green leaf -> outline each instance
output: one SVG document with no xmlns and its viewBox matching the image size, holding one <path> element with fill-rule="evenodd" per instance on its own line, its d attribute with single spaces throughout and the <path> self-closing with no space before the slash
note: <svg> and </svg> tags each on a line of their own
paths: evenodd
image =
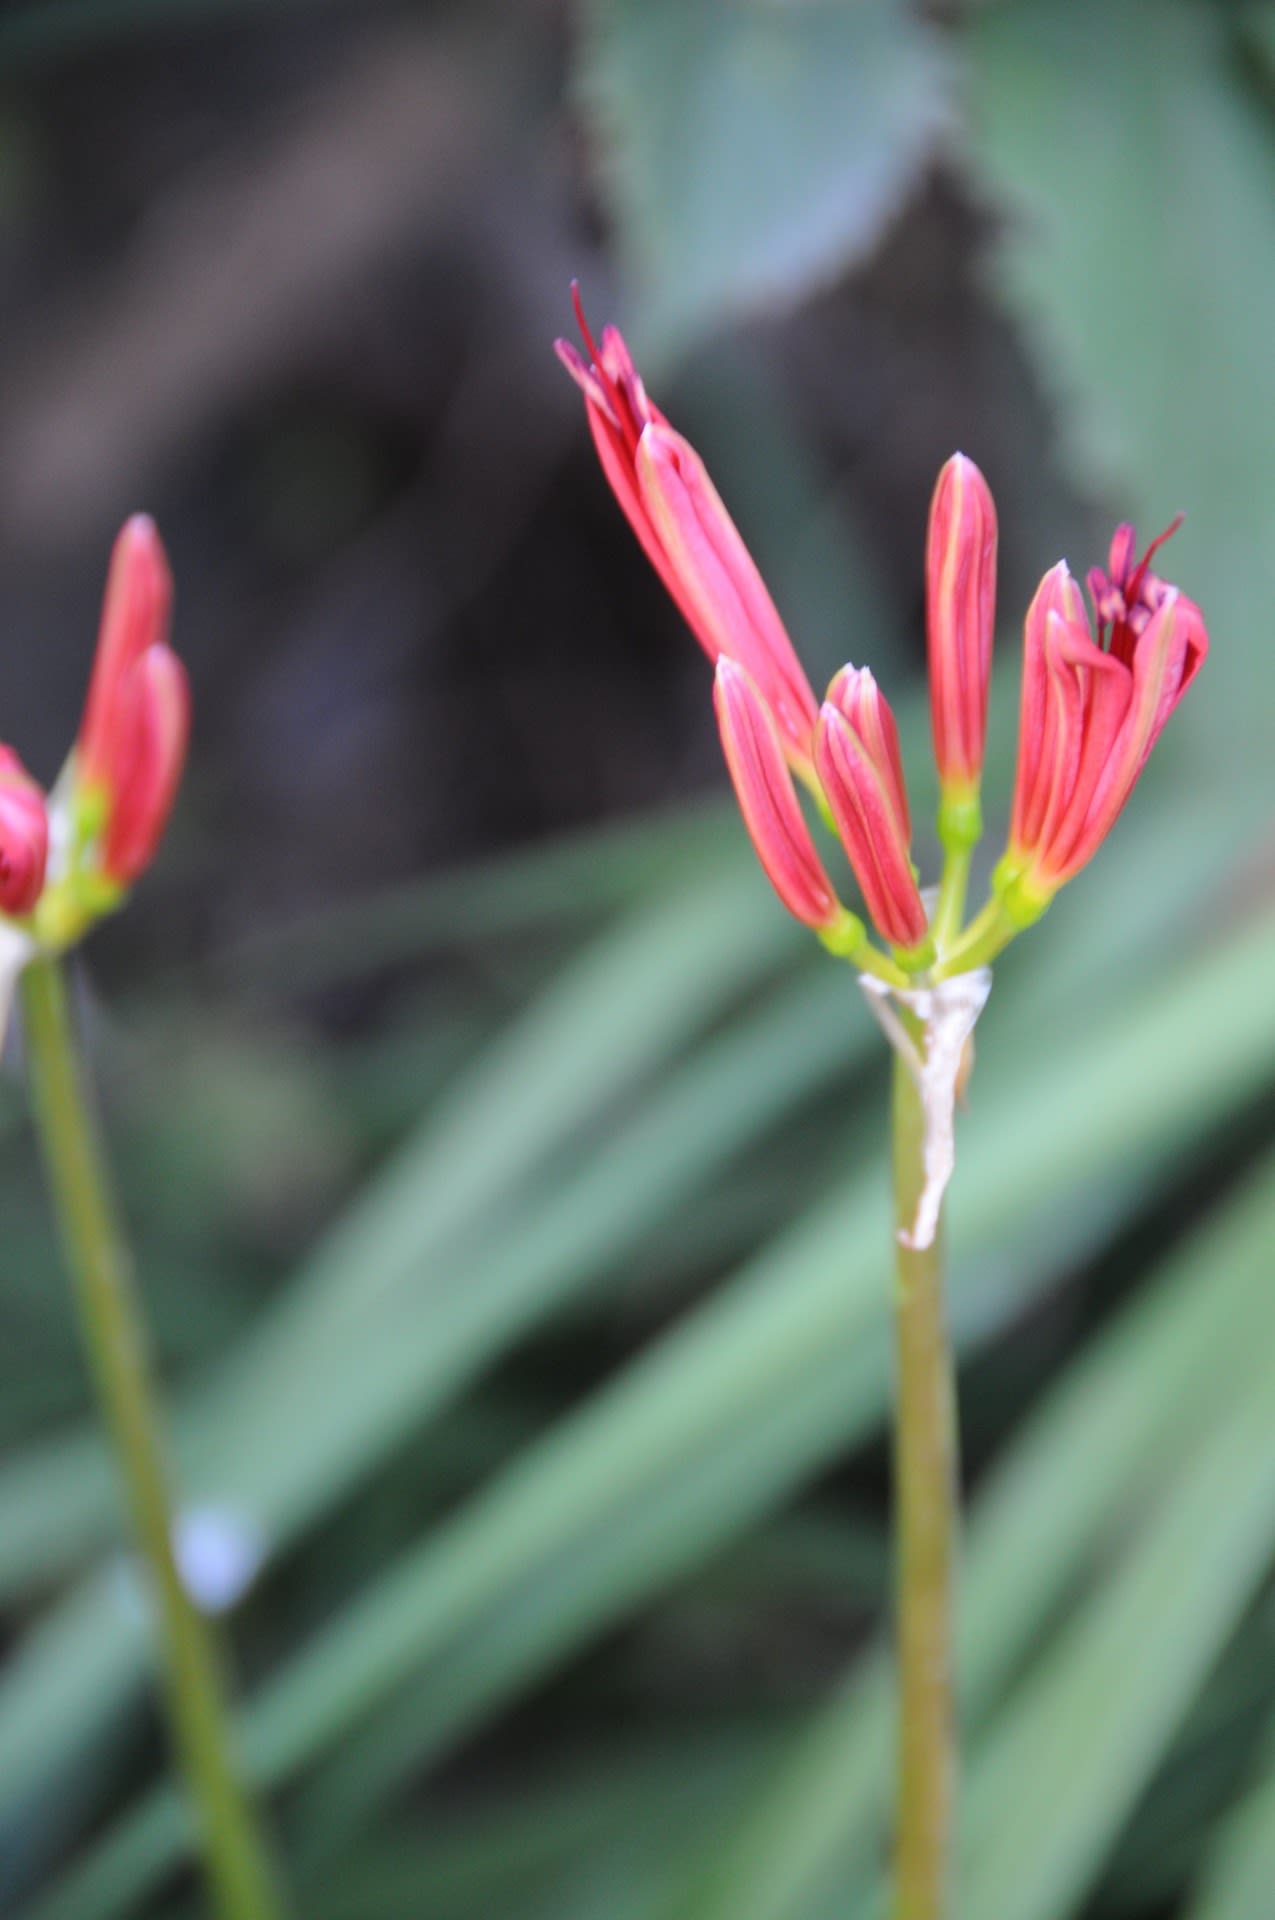
<svg viewBox="0 0 1275 1920">
<path fill-rule="evenodd" d="M 1275 1885 L 1275 1721 L 1262 1743 L 1254 1779 L 1222 1823 L 1206 1853 L 1195 1894 L 1184 1910 L 1183 1920 L 1269 1920 L 1272 1889 Z"/>
<path fill-rule="evenodd" d="M 1275 1452 L 1270 1445 L 1270 1409 L 1275 1391 L 1275 1343 L 1269 1336 L 1254 1343 L 1247 1366 L 1234 1370 L 1228 1403 L 1178 1477 L 1150 1507 L 1109 1580 L 1076 1612 L 990 1731 L 971 1772 L 964 1832 L 963 1901 L 984 1920 L 1065 1920 L 1092 1886 L 1117 1835 L 1158 1766 L 1210 1670 L 1259 1588 L 1275 1550 Z"/>
<path fill-rule="evenodd" d="M 1275 598 L 1275 447 L 1268 424 L 1275 415 L 1275 152 L 1259 104 L 1239 82 L 1232 9 L 1188 0 L 1021 1 L 981 10 L 966 36 L 972 85 L 970 158 L 983 196 L 1002 217 L 992 265 L 995 285 L 1021 323 L 1041 377 L 1055 399 L 1063 444 L 1078 485 L 1089 495 L 1101 488 L 1155 532 L 1181 507 L 1189 515 L 1166 568 L 1204 607 L 1216 643 L 1206 679 L 1173 724 L 1243 747 L 1256 775 L 1269 775 L 1267 714 L 1246 692 L 1266 668 L 1269 623 L 1259 612 Z M 1236 782 L 1231 791 L 1238 812 L 1253 803 Z"/>
<path fill-rule="evenodd" d="M 849 982 L 831 967 L 818 980 L 803 981 L 696 1057 L 610 1144 L 549 1193 L 537 1211 L 515 1215 L 467 1255 L 451 1254 L 441 1293 L 421 1284 L 395 1307 L 346 1323 L 320 1347 L 310 1324 L 299 1320 L 292 1352 L 310 1351 L 310 1367 L 295 1375 L 286 1345 L 275 1367 L 250 1375 L 251 1398 L 237 1374 L 213 1406 L 221 1416 L 192 1460 L 192 1486 L 250 1521 L 270 1555 L 286 1546 L 403 1435 L 450 1399 L 520 1331 L 604 1269 L 678 1193 L 853 1059 L 855 1049 L 874 1042 L 865 1015 L 854 1028 L 843 1017 Z M 39 1655 L 40 1639 L 10 1661 L 0 1693 L 0 1805 L 28 1791 L 30 1783 L 114 1715 L 139 1682 L 144 1646 L 129 1608 L 110 1592 L 88 1611 L 69 1601 L 59 1661 L 90 1661 L 98 1685 L 81 1694 L 79 1731 L 38 1706 L 55 1678 Z M 43 1478 L 37 1463 L 9 1481 L 14 1513 L 28 1514 L 25 1556 L 47 1538 L 57 1547 L 56 1527 L 38 1498 Z M 77 1455 L 62 1458 L 72 1475 Z"/>
<path fill-rule="evenodd" d="M 489 1482 L 446 1526 L 407 1553 L 279 1671 L 245 1713 L 245 1751 L 259 1777 L 277 1784 L 331 1749 L 340 1749 L 322 1800 L 334 1837 L 347 1793 L 341 1763 L 358 1768 L 358 1795 L 443 1745 L 616 1618 L 704 1560 L 883 1415 L 888 1390 L 885 1267 L 888 1246 L 884 1170 L 878 1155 L 865 1156 L 854 1188 L 794 1230 L 622 1376 Z M 1028 1202 L 1071 1194 L 1138 1138 L 1149 1155 L 1210 1124 L 1242 1087 L 1262 1084 L 1275 1049 L 1275 1003 L 1250 1005 L 1243 987 L 1269 966 L 1273 926 L 1267 919 L 1175 974 L 1070 1049 L 1065 1077 L 1056 1060 L 1040 1067 L 1066 1086 L 1061 1105 L 1024 1096 L 1020 1046 L 1039 1020 L 1025 1021 L 1016 1044 L 981 1067 L 980 1126 L 965 1133 L 963 1174 L 968 1197 L 957 1235 L 969 1251 L 1021 1219 Z M 953 1305 L 963 1340 L 985 1339 L 1049 1281 L 1053 1268 L 1033 1245 L 1027 1263 L 973 1261 L 959 1274 Z M 102 1892 L 137 1842 L 133 1827 L 160 1819 L 153 1799 L 125 1821 L 42 1913 L 42 1920 L 119 1911 Z M 380 1729 L 377 1765 L 356 1753 L 355 1729 L 388 1700 L 393 1724 Z M 1207 1036 L 1184 1043 L 1200 1002 L 1217 1010 Z M 868 1793 L 880 1792 L 880 1722 L 869 1752 Z M 168 1860 L 178 1858 L 185 1836 L 170 1830 Z M 1086 1228 L 1085 1210 L 1071 1207 L 1073 1233 Z M 1228 1324 L 1246 1338 L 1250 1330 L 1238 1315 Z"/>
<path fill-rule="evenodd" d="M 324 1478 L 303 1435 L 333 1363 L 346 1378 L 339 1402 L 348 1418 L 358 1411 L 349 1380 L 358 1340 L 377 1329 L 401 1349 L 401 1328 L 387 1318 L 397 1298 L 412 1302 L 442 1341 L 444 1317 L 426 1282 L 432 1263 L 463 1234 L 510 1204 L 534 1170 L 680 1049 L 699 1027 L 777 968 L 795 946 L 792 925 L 773 911 L 753 867 L 729 867 L 628 916 L 585 948 L 455 1082 L 418 1130 L 323 1240 L 285 1295 L 182 1417 L 190 1497 L 244 1483 L 253 1517 L 274 1535 L 284 1524 L 280 1508 L 304 1505 L 294 1474 L 316 1489 Z M 0 1468 L 0 1591 L 42 1581 L 119 1533 L 114 1485 L 96 1434 L 64 1437 Z M 652 993 L 651 982 L 676 978 L 677 992 Z M 374 1400 L 382 1388 L 370 1371 L 363 1391 Z M 268 1435 L 276 1433 L 265 1472 L 259 1459 Z"/>
<path fill-rule="evenodd" d="M 1275 1297 L 1269 1285 L 1275 1230 L 1268 1162 L 1233 1203 L 1188 1242 L 1091 1350 L 1079 1356 L 1012 1446 L 974 1505 L 963 1555 L 958 1663 L 964 1720 L 971 1729 L 985 1724 L 1022 1658 L 1102 1551 L 1162 1493 L 1162 1483 L 1207 1442 L 1253 1352 L 1275 1347 Z M 804 1911 L 803 1900 L 867 1865 L 887 1809 L 893 1708 L 883 1659 L 855 1665 L 837 1696 L 813 1720 L 751 1803 L 733 1811 L 727 1831 L 707 1835 L 702 1858 L 665 1920 L 785 1920 Z"/>
<path fill-rule="evenodd" d="M 687 876 L 746 866 L 750 856 L 733 806 L 714 801 L 680 808 L 677 813 L 595 827 L 449 871 L 398 884 L 255 931 L 199 967 L 240 988 L 278 987 L 292 994 L 317 990 L 415 960 L 439 947 L 520 937 L 548 925 L 573 928 L 581 921 L 618 908 L 632 908 L 654 887 L 665 893 Z"/>
<path fill-rule="evenodd" d="M 609 1741 L 587 1767 L 555 1768 L 514 1794 L 498 1789 L 483 1794 L 477 1806 L 452 1809 L 446 1817 L 413 1815 L 409 1835 L 385 1837 L 326 1868 L 312 1885 L 298 1877 L 306 1911 L 320 1920 L 398 1920 L 408 1914 L 428 1914 L 431 1920 L 458 1920 L 474 1914 L 524 1916 L 530 1899 L 565 1898 L 582 1879 L 616 1875 L 616 1857 L 638 1841 L 649 1860 L 665 1861 L 701 1831 L 705 1821 L 719 1816 L 763 1758 L 774 1752 L 777 1730 L 744 1722 L 702 1729 L 693 1724 L 629 1740 L 616 1752 Z M 610 1920 L 605 1906 L 598 1920 Z"/>
<path fill-rule="evenodd" d="M 644 300 L 648 328 L 666 345 L 711 328 L 729 313 L 798 299 L 813 283 L 830 280 L 871 248 L 912 188 L 948 118 L 948 66 L 941 43 L 902 0 L 736 0 L 714 5 L 685 5 L 682 0 L 591 0 L 580 55 L 580 96 L 602 144 L 603 180 L 618 228 L 620 251 Z"/>
</svg>

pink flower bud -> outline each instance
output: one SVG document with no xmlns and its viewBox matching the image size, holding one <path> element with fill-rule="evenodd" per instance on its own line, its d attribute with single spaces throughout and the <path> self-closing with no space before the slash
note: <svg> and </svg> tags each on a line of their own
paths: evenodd
<svg viewBox="0 0 1275 1920">
<path fill-rule="evenodd" d="M 109 571 L 98 644 L 76 751 L 76 783 L 92 804 L 89 818 L 101 822 L 101 872 L 120 885 L 130 884 L 151 860 L 168 818 L 182 770 L 189 728 L 189 691 L 185 670 L 167 642 L 172 596 L 171 576 L 160 537 L 150 517 L 137 514 L 126 523 L 115 543 Z"/>
<path fill-rule="evenodd" d="M 85 786 L 112 786 L 123 692 L 129 673 L 148 648 L 166 642 L 172 597 L 171 575 L 157 529 L 149 516 L 138 514 L 126 522 L 115 543 L 110 564 L 95 659 L 77 744 L 77 773 Z"/>
<path fill-rule="evenodd" d="M 190 703 L 187 676 L 180 660 L 166 645 L 154 645 L 142 655 L 124 681 L 120 700 L 112 775 L 116 783 L 101 855 L 102 872 L 122 885 L 130 885 L 150 863 L 168 820 L 184 764 L 189 729 Z"/>
<path fill-rule="evenodd" d="M 885 786 L 905 844 L 911 844 L 911 824 L 897 726 L 891 709 L 869 669 L 847 666 L 838 671 L 828 689 L 826 699 L 842 714 L 862 743 Z"/>
<path fill-rule="evenodd" d="M 783 903 L 795 917 L 816 929 L 829 929 L 845 916 L 816 852 L 800 806 L 780 735 L 768 706 L 745 669 L 725 656 L 718 659 L 714 688 L 714 702 L 727 763 L 743 818 L 764 870 Z"/>
<path fill-rule="evenodd" d="M 11 915 L 23 915 L 34 909 L 43 889 L 48 850 L 48 820 L 43 792 L 22 766 L 16 754 L 9 747 L 0 747 L 0 912 Z"/>
<path fill-rule="evenodd" d="M 925 940 L 928 930 L 927 917 L 911 867 L 906 819 L 892 791 L 893 777 L 888 755 L 879 758 L 836 703 L 825 701 L 815 729 L 815 768 L 872 920 L 887 941 L 900 948 L 914 948 Z M 884 700 L 877 696 L 881 708 L 888 712 Z"/>
<path fill-rule="evenodd" d="M 1162 535 L 1135 565 L 1133 528 L 1121 527 L 1112 543 L 1110 574 L 1095 569 L 1089 579 L 1098 623 L 1098 641 L 1091 635 L 1081 595 L 1062 563 L 1043 580 L 1027 616 L 1019 759 L 1009 848 L 1002 868 L 1005 883 L 1017 886 L 1023 905 L 1037 910 L 1093 856 L 1126 802 L 1163 727 L 1208 655 L 1208 635 L 1198 606 L 1148 571 L 1148 559 L 1168 534 Z"/>
<path fill-rule="evenodd" d="M 650 401 L 620 333 L 612 327 L 605 328 L 599 348 L 585 321 L 577 289 L 572 288 L 576 314 L 589 359 L 564 339 L 555 342 L 559 357 L 584 394 L 589 422 L 606 477 L 646 553 L 710 659 L 731 658 L 746 670 L 775 719 L 789 763 L 804 776 L 809 774 L 817 702 L 753 560 L 693 448 Z"/>
<path fill-rule="evenodd" d="M 993 498 L 977 465 L 958 452 L 941 469 L 931 504 L 926 559 L 927 635 L 932 725 L 937 766 L 944 789 L 960 799 L 973 798 L 982 773 L 995 617 L 997 518 Z"/>
</svg>

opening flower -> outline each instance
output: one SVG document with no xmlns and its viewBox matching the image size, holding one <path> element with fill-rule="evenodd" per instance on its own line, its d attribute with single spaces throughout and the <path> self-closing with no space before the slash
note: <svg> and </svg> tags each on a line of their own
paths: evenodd
<svg viewBox="0 0 1275 1920">
<path fill-rule="evenodd" d="M 1199 607 L 1149 570 L 1149 559 L 1178 526 L 1177 519 L 1136 561 L 1134 528 L 1123 524 L 1112 540 L 1108 570 L 1093 569 L 1088 577 L 1098 638 L 1092 635 L 1080 591 L 1063 562 L 1045 576 L 1027 613 L 1018 766 L 1008 849 L 996 880 L 1010 914 L 1024 920 L 1034 918 L 1094 854 L 1124 806 L 1162 730 L 1208 655 L 1208 636 Z"/>
<path fill-rule="evenodd" d="M 588 358 L 562 338 L 555 343 L 559 357 L 584 394 L 588 420 L 604 471 L 619 503 L 653 565 L 712 662 L 724 655 L 744 668 L 774 714 L 789 762 L 808 781 L 811 777 L 812 738 L 817 709 L 814 695 L 760 574 L 696 452 L 649 399 L 624 340 L 615 327 L 604 328 L 599 346 L 588 327 L 577 288 L 572 286 L 575 313 Z"/>
<path fill-rule="evenodd" d="M 588 358 L 565 340 L 556 342 L 558 354 L 585 396 L 588 419 L 605 474 L 645 551 L 710 658 L 717 663 L 715 701 L 726 758 L 743 816 L 762 865 L 784 904 L 835 949 L 903 978 L 898 967 L 874 959 L 862 924 L 842 906 L 816 852 L 791 776 L 797 774 L 838 829 L 870 912 L 881 934 L 912 964 L 922 964 L 927 921 L 908 857 L 909 819 L 894 719 L 869 674 L 848 669 L 834 681 L 823 715 L 761 576 L 695 451 L 650 400 L 620 333 L 609 326 L 595 342 L 573 286 L 575 311 Z"/>
</svg>

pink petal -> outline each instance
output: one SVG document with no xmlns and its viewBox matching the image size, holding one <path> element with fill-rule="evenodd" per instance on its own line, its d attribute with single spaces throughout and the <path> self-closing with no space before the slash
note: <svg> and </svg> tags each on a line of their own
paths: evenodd
<svg viewBox="0 0 1275 1920">
<path fill-rule="evenodd" d="M 48 821 L 44 794 L 38 784 L 28 775 L 12 749 L 0 747 L 0 911 L 13 915 L 24 915 L 34 908 L 43 889 L 48 853 Z"/>
<path fill-rule="evenodd" d="M 1050 678 L 1046 663 L 1046 632 L 1050 616 L 1057 613 L 1068 625 L 1085 626 L 1084 607 L 1080 592 L 1065 563 L 1061 561 L 1044 576 L 1029 607 L 1024 626 L 1024 659 L 1020 714 L 1018 759 L 1011 826 L 1011 851 L 1015 856 L 1033 847 L 1047 809 L 1054 762 L 1053 726 L 1056 722 L 1050 692 Z"/>
<path fill-rule="evenodd" d="M 895 946 L 913 947 L 925 937 L 929 926 L 894 808 L 884 783 L 859 737 L 837 707 L 826 702 L 821 710 L 814 737 L 816 770 L 872 919 L 884 937 Z"/>
<path fill-rule="evenodd" d="M 184 764 L 190 721 L 189 686 L 183 665 L 171 649 L 161 644 L 150 649 L 133 669 L 126 691 L 126 718 L 122 726 L 113 773 L 116 781 L 102 855 L 103 871 L 123 885 L 130 884 L 151 861 L 168 820 Z"/>
<path fill-rule="evenodd" d="M 800 806 L 778 730 L 760 692 L 742 667 L 723 656 L 716 664 L 714 701 L 727 763 L 742 814 L 762 866 L 783 903 L 796 918 L 815 928 L 832 926 L 843 912 L 816 852 Z"/>
<path fill-rule="evenodd" d="M 897 726 L 893 713 L 870 670 L 847 665 L 838 672 L 829 687 L 826 700 L 838 709 L 859 737 L 884 784 L 904 843 L 911 844 L 911 822 Z"/>
<path fill-rule="evenodd" d="M 693 447 L 671 428 L 653 423 L 642 431 L 635 462 L 639 492 L 656 533 L 694 611 L 692 626 L 711 658 L 726 655 L 746 667 L 770 707 L 792 757 L 808 763 L 816 708 L 813 693 L 755 564 Z"/>
<path fill-rule="evenodd" d="M 150 646 L 165 640 L 172 602 L 172 581 L 164 549 L 153 520 L 139 513 L 127 522 L 117 537 L 110 562 L 97 648 L 77 744 L 78 776 L 87 783 L 107 781 L 121 689 L 134 664 Z"/>
<path fill-rule="evenodd" d="M 984 754 L 988 695 L 994 634 L 998 527 L 994 502 L 984 477 L 974 462 L 958 452 L 941 469 L 931 504 L 926 553 L 927 635 L 931 713 L 936 759 L 942 781 L 972 788 L 980 778 Z"/>
</svg>

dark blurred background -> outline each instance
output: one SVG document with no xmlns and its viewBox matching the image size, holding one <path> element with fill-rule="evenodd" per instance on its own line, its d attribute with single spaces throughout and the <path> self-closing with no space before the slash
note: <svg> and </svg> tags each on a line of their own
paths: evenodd
<svg viewBox="0 0 1275 1920">
<path fill-rule="evenodd" d="M 186 5 L 11 8 L 5 76 L 5 352 L 0 469 L 5 627 L 26 667 L 10 697 L 8 728 L 51 777 L 75 720 L 111 532 L 138 502 L 158 516 L 182 592 L 178 636 L 196 681 L 199 745 L 169 878 L 184 864 L 201 904 L 190 950 L 451 860 L 703 793 L 721 784 L 701 665 L 606 497 L 550 340 L 572 326 L 566 283 L 578 274 L 591 315 L 658 335 L 651 378 L 732 485 L 747 530 L 814 616 L 801 642 L 824 677 L 866 641 L 896 676 L 916 662 L 921 631 L 919 555 L 933 473 L 955 444 L 975 447 L 1003 498 L 1007 604 L 1021 603 L 1048 556 L 1102 528 L 1049 473 L 1046 402 L 1003 317 L 979 292 L 990 218 L 935 148 L 946 110 L 937 75 L 918 75 L 889 179 L 863 181 L 849 233 L 815 237 L 820 257 L 754 298 L 737 261 L 696 261 L 697 232 L 670 237 L 668 270 L 695 309 L 666 319 L 623 284 L 605 185 L 615 134 L 580 101 L 579 45 L 589 25 L 562 6 Z M 691 95 L 686 126 L 662 102 L 659 164 L 702 172 Z M 115 944 L 141 933 L 183 944 L 157 884 Z M 762 309 L 721 333 L 718 306 Z"/>
<path fill-rule="evenodd" d="M 1046 566 L 1100 561 L 1115 520 L 1189 517 L 1163 568 L 1205 607 L 1215 653 L 1103 858 L 1009 957 L 984 1022 L 954 1201 L 954 1282 L 971 1521 L 965 1635 L 970 1773 L 960 1920 L 1269 1920 L 1275 1895 L 1275 1446 L 1270 1149 L 1275 1138 L 1269 618 L 1275 566 L 1275 8 L 1197 0 L 909 6 L 901 0 L 403 0 L 12 0 L 0 13 L 0 733 L 51 781 L 76 730 L 112 536 L 130 511 L 151 510 L 170 548 L 196 715 L 189 774 L 160 860 L 75 973 L 175 1421 L 180 1478 L 228 1585 L 249 1765 L 264 1788 L 304 1913 L 326 1920 L 864 1920 L 875 1914 L 891 1725 L 879 1665 L 888 1587 L 883 1057 L 851 982 L 807 947 L 766 891 L 726 801 L 705 665 L 607 493 L 574 391 L 551 352 L 577 275 L 592 323 L 620 322 L 661 405 L 699 447 L 755 552 L 817 687 L 845 660 L 870 661 L 902 721 L 925 877 L 934 877 L 923 665 L 922 550 L 933 475 L 956 446 L 980 461 L 1001 510 L 1000 636 L 984 876 L 1009 809 L 1020 612 Z M 0 1632 L 0 1909 L 45 1920 L 203 1912 L 144 1679 L 146 1637 L 24 1119 L 19 1036 L 0 1108 Z"/>
</svg>

